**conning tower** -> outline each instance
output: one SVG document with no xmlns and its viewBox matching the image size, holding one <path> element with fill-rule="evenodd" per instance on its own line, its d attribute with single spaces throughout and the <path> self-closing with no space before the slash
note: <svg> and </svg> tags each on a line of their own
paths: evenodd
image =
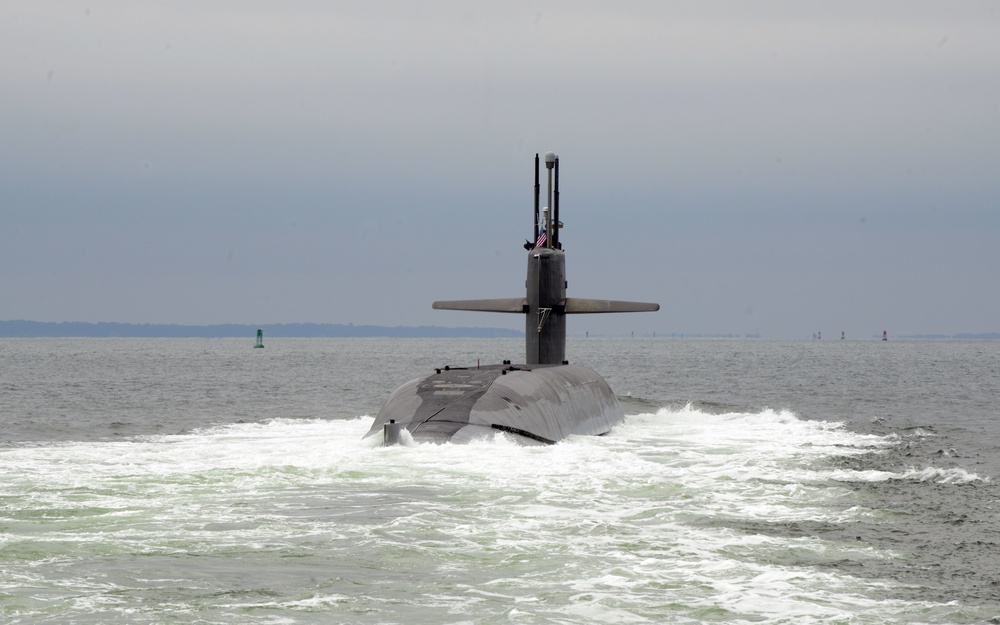
<svg viewBox="0 0 1000 625">
<path fill-rule="evenodd" d="M 519 298 L 443 301 L 434 302 L 433 308 L 439 309 L 516 313 L 525 314 L 526 364 L 565 364 L 566 314 L 658 311 L 659 304 L 595 299 L 567 298 L 566 259 L 560 240 L 561 221 L 559 207 L 559 158 L 551 151 L 544 156 L 548 178 L 547 198 L 552 210 L 547 207 L 540 209 L 539 154 L 535 154 L 535 171 L 533 239 L 526 240 L 525 247 L 528 251 L 526 286 L 526 297 Z"/>
</svg>

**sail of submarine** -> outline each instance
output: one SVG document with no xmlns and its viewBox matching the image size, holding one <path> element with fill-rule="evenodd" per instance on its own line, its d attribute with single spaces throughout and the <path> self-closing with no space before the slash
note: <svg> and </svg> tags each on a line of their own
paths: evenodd
<svg viewBox="0 0 1000 625">
<path fill-rule="evenodd" d="M 436 301 L 432 308 L 439 309 L 512 313 L 525 315 L 526 356 L 523 365 L 510 363 L 469 367 L 442 367 L 406 383 L 390 395 L 365 438 L 381 434 L 385 445 L 400 443 L 402 430 L 406 430 L 414 442 L 465 443 L 502 433 L 525 445 L 552 444 L 572 435 L 603 435 L 624 420 L 624 411 L 608 383 L 595 371 L 566 361 L 566 314 L 657 311 L 659 304 L 566 297 L 565 253 L 560 242 L 559 197 L 559 159 L 551 151 L 544 156 L 548 176 L 547 207 L 540 212 L 539 155 L 535 154 L 534 217 L 533 239 L 525 242 L 528 260 L 525 297 L 477 300 Z"/>
</svg>

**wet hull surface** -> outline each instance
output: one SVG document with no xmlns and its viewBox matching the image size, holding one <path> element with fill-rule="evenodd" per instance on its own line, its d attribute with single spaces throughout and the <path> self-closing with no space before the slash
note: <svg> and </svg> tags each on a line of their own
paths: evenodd
<svg viewBox="0 0 1000 625">
<path fill-rule="evenodd" d="M 571 435 L 601 435 L 623 421 L 623 410 L 609 386 L 599 374 L 585 367 L 574 365 L 491 365 L 479 368 L 437 369 L 429 376 L 412 380 L 395 391 L 378 414 L 368 436 L 382 433 L 384 426 L 392 420 L 401 425 L 416 442 L 463 443 L 504 432 L 522 444 L 551 444 Z"/>
</svg>

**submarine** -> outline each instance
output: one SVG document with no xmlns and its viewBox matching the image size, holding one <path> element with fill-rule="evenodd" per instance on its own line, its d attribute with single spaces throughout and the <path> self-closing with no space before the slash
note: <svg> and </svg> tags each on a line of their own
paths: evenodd
<svg viewBox="0 0 1000 625">
<path fill-rule="evenodd" d="M 465 443 L 502 434 L 523 445 L 552 445 L 571 435 L 602 435 L 624 421 L 624 411 L 608 383 L 596 371 L 566 361 L 566 315 L 575 314 L 657 311 L 660 305 L 649 303 L 567 297 L 566 262 L 560 239 L 559 186 L 559 158 L 552 152 L 545 154 L 548 205 L 540 211 L 539 154 L 534 155 L 534 224 L 531 238 L 524 242 L 527 255 L 526 296 L 494 299 L 434 301 L 433 309 L 524 314 L 526 352 L 523 364 L 506 360 L 499 364 L 463 367 L 445 366 L 403 384 L 389 396 L 364 439 L 382 434 L 384 446 L 398 444 L 408 438 L 417 443 Z"/>
</svg>

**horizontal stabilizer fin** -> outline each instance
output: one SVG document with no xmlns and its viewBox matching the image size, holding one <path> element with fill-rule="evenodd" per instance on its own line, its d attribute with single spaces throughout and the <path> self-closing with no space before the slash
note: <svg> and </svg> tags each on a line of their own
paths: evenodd
<svg viewBox="0 0 1000 625">
<path fill-rule="evenodd" d="M 435 301 L 432 306 L 434 309 L 473 311 L 515 313 L 525 313 L 528 305 L 526 298 L 522 297 L 520 298 L 484 299 L 476 300 Z"/>
<path fill-rule="evenodd" d="M 565 298 L 565 313 L 570 314 L 604 313 L 625 312 L 650 312 L 659 310 L 659 304 L 652 303 L 607 300 L 576 298 Z"/>
</svg>

